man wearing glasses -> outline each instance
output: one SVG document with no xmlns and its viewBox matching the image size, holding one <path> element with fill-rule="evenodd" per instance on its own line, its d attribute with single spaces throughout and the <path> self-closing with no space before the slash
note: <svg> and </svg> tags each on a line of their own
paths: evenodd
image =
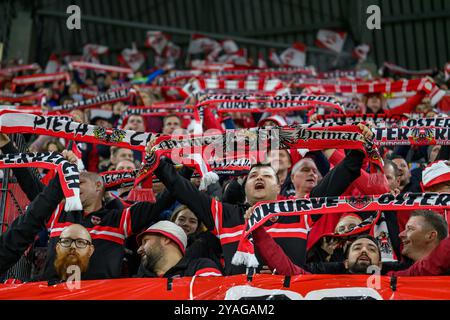
<svg viewBox="0 0 450 320">
<path fill-rule="evenodd" d="M 58 242 L 55 248 L 56 252 L 56 257 L 54 263 L 55 269 L 59 279 L 65 281 L 75 272 L 79 271 L 81 275 L 87 271 L 89 266 L 89 260 L 94 252 L 94 248 L 91 237 L 87 229 L 78 224 L 72 224 L 64 229 L 61 234 Z"/>
</svg>

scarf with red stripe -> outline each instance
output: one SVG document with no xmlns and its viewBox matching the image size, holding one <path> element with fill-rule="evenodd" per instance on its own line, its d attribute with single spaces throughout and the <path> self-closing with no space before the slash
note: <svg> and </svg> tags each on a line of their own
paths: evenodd
<svg viewBox="0 0 450 320">
<path fill-rule="evenodd" d="M 77 165 L 72 164 L 68 161 L 60 154 L 52 152 L 45 152 L 41 153 L 20 153 L 0 155 L 0 168 L 11 168 L 34 167 L 56 170 L 59 174 L 60 184 L 66 198 L 65 207 L 65 211 L 73 211 L 82 210 L 82 205 L 79 197 L 80 195 L 79 182 L 79 173 Z"/>
<path fill-rule="evenodd" d="M 134 71 L 130 68 L 116 66 L 99 64 L 100 63 L 94 63 L 82 61 L 74 61 L 69 63 L 69 67 L 70 69 L 81 70 L 86 70 L 84 69 L 93 70 L 120 73 L 128 75 L 132 75 Z"/>
<path fill-rule="evenodd" d="M 260 95 L 252 94 L 236 94 L 232 95 L 208 95 L 201 97 L 196 107 L 201 107 L 213 104 L 219 105 L 218 111 L 225 112 L 260 112 L 271 111 L 275 109 L 280 112 L 285 111 L 293 111 L 290 109 L 294 109 L 298 110 L 313 106 L 321 106 L 336 110 L 341 113 L 344 113 L 345 109 L 345 104 L 338 99 L 332 96 L 320 95 L 270 95 L 264 94 Z"/>
<path fill-rule="evenodd" d="M 47 74 L 37 74 L 25 76 L 22 76 L 13 78 L 12 83 L 12 91 L 15 91 L 16 86 L 24 86 L 39 83 L 49 82 L 62 81 L 66 81 L 66 83 L 70 83 L 70 77 L 69 73 L 65 72 L 59 72 L 61 73 Z"/>
<path fill-rule="evenodd" d="M 384 194 L 379 196 L 366 196 L 362 198 L 346 197 L 333 197 L 263 202 L 256 204 L 253 208 L 252 214 L 246 223 L 236 252 L 232 260 L 233 265 L 245 265 L 248 267 L 258 267 L 258 262 L 255 255 L 253 240 L 251 234 L 256 229 L 263 226 L 267 221 L 276 216 L 290 216 L 320 214 L 329 214 L 353 212 L 382 211 L 419 210 L 450 209 L 450 193 L 413 193 L 401 195 Z"/>
<path fill-rule="evenodd" d="M 0 69 L 0 74 L 3 75 L 8 76 L 19 72 L 26 71 L 32 71 L 39 70 L 40 68 L 40 66 L 36 63 L 32 63 L 34 64 L 22 65 L 16 66 Z"/>
<path fill-rule="evenodd" d="M 323 125 L 327 126 L 353 124 L 370 122 L 379 127 L 450 127 L 450 117 L 442 118 L 444 117 L 424 118 L 422 114 L 412 114 L 396 115 L 390 116 L 385 114 L 371 115 L 362 114 L 354 115 L 347 115 L 331 114 L 324 116 L 317 116 L 315 122 L 311 123 L 312 126 L 319 125 Z"/>
<path fill-rule="evenodd" d="M 185 93 L 185 97 L 193 96 L 202 92 L 206 89 L 237 89 L 254 90 L 270 92 L 274 92 L 282 88 L 283 88 L 283 84 L 280 80 L 276 79 L 248 80 L 222 80 L 213 78 L 211 79 L 196 79 L 186 84 L 183 89 Z"/>
<path fill-rule="evenodd" d="M 423 91 L 428 94 L 432 94 L 439 90 L 436 84 L 426 77 L 421 79 L 407 80 L 403 80 L 392 82 L 388 81 L 360 82 L 346 82 L 325 80 L 299 80 L 296 86 L 307 88 L 313 93 L 359 93 L 363 94 L 372 93 L 385 93 Z"/>
<path fill-rule="evenodd" d="M 256 158 L 263 152 L 281 149 L 303 149 L 320 150 L 326 148 L 340 148 L 365 150 L 370 160 L 378 169 L 382 167 L 381 158 L 373 142 L 367 141 L 362 137 L 360 129 L 356 126 L 339 126 L 327 128 L 307 128 L 307 126 L 292 126 L 290 127 L 257 128 L 238 130 L 228 130 L 221 134 L 190 135 L 175 137 L 163 135 L 154 138 L 151 142 L 151 152 L 146 158 L 142 173 L 137 180 L 153 172 L 159 164 L 160 158 L 166 156 L 179 163 L 189 164 L 190 160 L 185 157 L 190 154 L 200 154 L 206 161 L 228 159 L 236 159 L 245 157 Z"/>
<path fill-rule="evenodd" d="M 382 69 L 383 71 L 387 71 L 397 75 L 408 76 L 432 76 L 435 71 L 431 69 L 419 70 L 410 70 L 394 64 L 389 62 L 384 62 L 383 68 Z"/>
<path fill-rule="evenodd" d="M 38 102 L 36 103 L 41 104 L 46 94 L 42 93 L 37 93 L 19 94 L 7 92 L 0 92 L 0 101 L 5 101 L 13 103 L 21 103 L 29 101 Z"/>
</svg>

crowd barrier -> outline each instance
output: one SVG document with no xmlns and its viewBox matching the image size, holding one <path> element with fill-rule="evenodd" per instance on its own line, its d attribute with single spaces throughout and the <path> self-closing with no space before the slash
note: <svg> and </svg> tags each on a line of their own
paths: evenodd
<svg viewBox="0 0 450 320">
<path fill-rule="evenodd" d="M 305 275 L 289 277 L 257 274 L 253 278 L 249 279 L 244 275 L 224 277 L 190 277 L 170 279 L 162 278 L 135 278 L 85 281 L 65 283 L 50 285 L 46 282 L 41 282 L 18 284 L 0 284 L 0 300 L 10 299 L 31 300 L 347 300 L 351 299 L 362 300 L 425 300 L 450 299 L 450 277 L 446 276 L 438 277 L 399 277 L 352 275 Z"/>
</svg>

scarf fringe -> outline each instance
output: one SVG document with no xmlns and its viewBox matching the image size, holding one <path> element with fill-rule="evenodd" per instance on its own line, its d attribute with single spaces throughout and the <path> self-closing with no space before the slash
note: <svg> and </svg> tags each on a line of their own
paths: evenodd
<svg viewBox="0 0 450 320">
<path fill-rule="evenodd" d="M 232 259 L 232 264 L 237 266 L 244 265 L 249 268 L 251 267 L 256 268 L 259 266 L 259 262 L 254 254 L 238 251 L 234 254 L 234 255 Z"/>
</svg>

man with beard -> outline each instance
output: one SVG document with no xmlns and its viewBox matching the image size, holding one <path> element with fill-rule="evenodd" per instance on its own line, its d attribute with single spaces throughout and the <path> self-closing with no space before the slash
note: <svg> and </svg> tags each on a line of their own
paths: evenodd
<svg viewBox="0 0 450 320">
<path fill-rule="evenodd" d="M 66 281 L 69 276 L 73 273 L 73 267 L 74 265 L 76 270 L 78 268 L 81 273 L 82 279 L 84 273 L 88 270 L 89 260 L 94 252 L 94 248 L 91 236 L 86 228 L 78 224 L 73 224 L 63 229 L 61 233 L 59 240 L 55 248 L 56 250 L 56 257 L 54 263 L 55 270 L 60 280 Z"/>
<path fill-rule="evenodd" d="M 345 273 L 362 274 L 371 273 L 368 266 L 376 266 L 384 274 L 391 276 L 419 276 L 448 274 L 450 270 L 450 238 L 448 238 L 447 225 L 444 219 L 437 212 L 422 210 L 416 210 L 412 214 L 405 231 L 400 234 L 404 247 L 402 253 L 407 260 L 403 262 L 393 262 L 381 263 L 381 252 L 377 241 L 372 235 L 359 235 L 347 249 L 345 263 L 316 263 L 306 264 L 301 267 L 293 263 L 264 228 L 259 227 L 252 232 L 255 248 L 260 254 L 271 270 L 275 270 L 277 274 L 287 275 L 310 274 L 341 274 Z M 244 218 L 249 219 L 252 210 L 248 210 Z"/>
<path fill-rule="evenodd" d="M 142 262 L 137 275 L 139 277 L 165 277 L 169 278 L 173 277 L 194 276 L 222 276 L 221 272 L 217 269 L 216 265 L 211 259 L 203 258 L 191 259 L 185 256 L 185 252 L 187 243 L 187 236 L 183 229 L 174 223 L 169 221 L 159 221 L 137 236 L 137 241 L 140 246 L 138 252 L 142 258 Z"/>
<path fill-rule="evenodd" d="M 221 242 L 225 263 L 225 275 L 244 274 L 247 270 L 242 266 L 236 266 L 231 263 L 232 258 L 237 250 L 237 246 L 245 224 L 244 218 L 245 212 L 250 206 L 262 201 L 275 201 L 280 191 L 280 187 L 277 174 L 270 165 L 260 163 L 252 166 L 250 170 L 244 187 L 245 191 L 246 203 L 233 205 L 219 201 L 199 191 L 187 180 L 181 177 L 176 171 L 168 159 L 161 159 L 160 163 L 154 174 L 163 182 L 169 192 L 180 202 L 188 207 L 203 222 L 205 226 L 217 236 Z M 292 216 L 288 217 L 278 217 L 265 225 L 273 236 L 295 263 L 300 265 L 304 263 L 306 258 L 306 242 L 310 228 L 310 225 L 303 216 Z M 311 190 L 310 197 L 338 196 L 342 194 L 354 180 L 360 176 L 361 168 L 365 154 L 358 150 L 350 150 L 344 160 L 326 175 L 317 186 Z M 370 139 L 373 135 L 369 128 L 360 124 L 359 127 L 365 139 Z M 147 151 L 151 151 L 152 145 L 148 144 Z"/>
</svg>

